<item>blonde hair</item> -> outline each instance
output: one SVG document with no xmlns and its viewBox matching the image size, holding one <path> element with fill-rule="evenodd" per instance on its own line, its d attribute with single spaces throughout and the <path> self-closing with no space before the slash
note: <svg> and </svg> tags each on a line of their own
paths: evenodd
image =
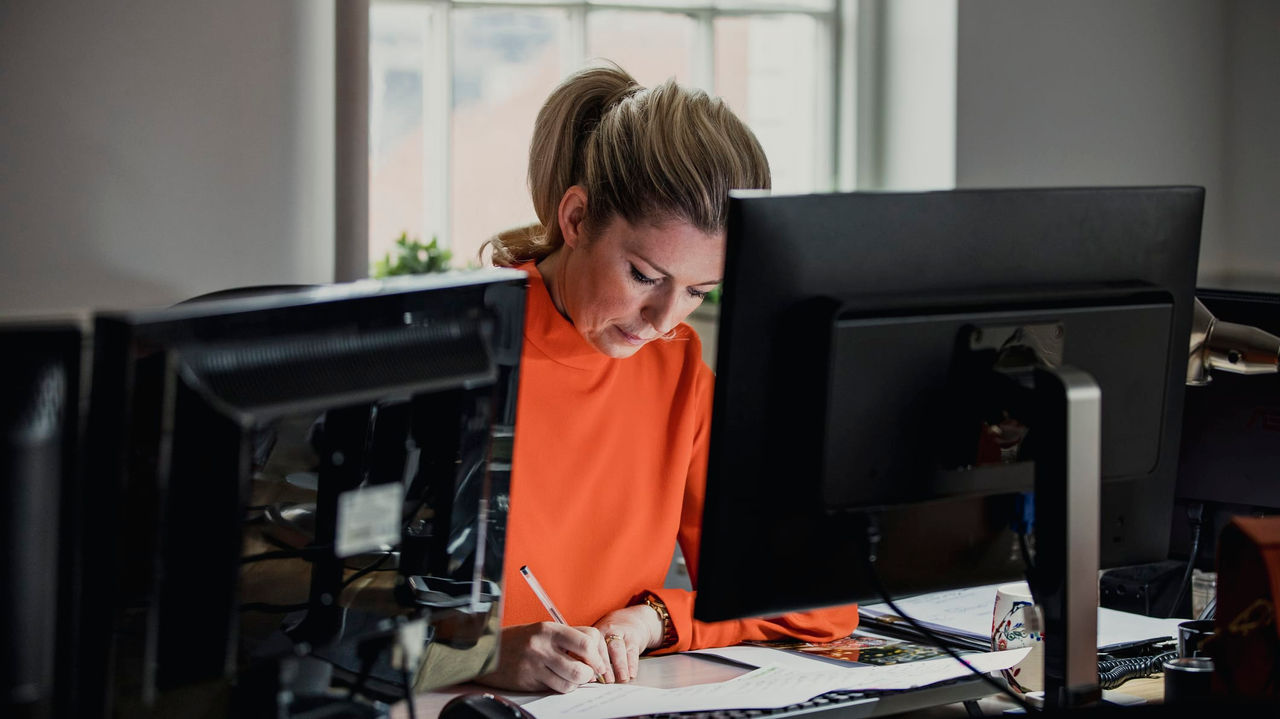
<svg viewBox="0 0 1280 719">
<path fill-rule="evenodd" d="M 511 266 L 546 257 L 564 244 L 557 217 L 560 201 L 570 186 L 583 185 L 587 195 L 586 228 L 599 228 L 617 215 L 632 224 L 681 220 L 708 234 L 723 230 L 727 223 L 729 189 L 767 189 L 771 186 L 768 160 L 753 133 L 724 103 L 700 90 L 681 87 L 673 79 L 647 90 L 622 69 L 613 64 L 585 69 L 567 78 L 552 92 L 537 116 L 530 148 L 528 180 L 538 223 L 504 232 L 489 240 L 495 265 Z"/>
</svg>

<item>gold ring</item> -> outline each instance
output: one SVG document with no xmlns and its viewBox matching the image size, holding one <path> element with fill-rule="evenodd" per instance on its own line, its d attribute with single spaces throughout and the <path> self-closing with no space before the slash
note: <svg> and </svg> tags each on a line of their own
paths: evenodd
<svg viewBox="0 0 1280 719">
<path fill-rule="evenodd" d="M 612 633 L 605 636 L 604 640 L 607 644 L 615 640 L 623 640 L 623 638 L 620 634 Z"/>
</svg>

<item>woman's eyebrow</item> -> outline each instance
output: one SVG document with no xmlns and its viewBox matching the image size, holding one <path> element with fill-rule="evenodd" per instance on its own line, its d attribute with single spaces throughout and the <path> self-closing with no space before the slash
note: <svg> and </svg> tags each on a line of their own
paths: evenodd
<svg viewBox="0 0 1280 719">
<path fill-rule="evenodd" d="M 674 276 L 672 274 L 657 265 L 639 253 L 634 253 L 636 257 L 664 276 L 669 278 Z M 710 281 L 695 283 L 691 285 L 697 287 L 707 285 L 718 285 L 722 281 L 718 279 Z"/>
</svg>

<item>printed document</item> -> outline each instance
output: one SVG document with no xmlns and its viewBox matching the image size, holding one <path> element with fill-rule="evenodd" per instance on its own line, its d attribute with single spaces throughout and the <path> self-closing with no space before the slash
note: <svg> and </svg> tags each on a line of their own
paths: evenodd
<svg viewBox="0 0 1280 719">
<path fill-rule="evenodd" d="M 956 634 L 985 644 L 989 642 L 996 589 L 1000 584 L 931 593 L 894 601 L 896 605 L 904 612 L 929 628 L 947 634 Z M 1103 650 L 1146 641 L 1176 638 L 1177 625 L 1186 619 L 1160 619 L 1104 608 L 1098 608 L 1098 647 Z M 859 613 L 872 620 L 896 617 L 886 604 L 860 606 Z M 874 632 L 874 625 L 869 622 L 861 629 Z"/>
<path fill-rule="evenodd" d="M 728 681 L 665 689 L 624 684 L 587 684 L 567 694 L 544 697 L 524 705 L 533 715 L 540 717 L 572 717 L 576 719 L 615 719 L 643 714 L 731 709 L 776 708 L 802 702 L 828 692 L 840 690 L 906 690 L 971 675 L 969 669 L 949 657 L 906 664 L 842 668 L 808 659 L 813 668 L 783 660 L 786 665 L 779 665 L 765 655 L 749 657 L 767 664 Z M 1028 654 L 1029 648 L 963 656 L 978 672 L 988 673 L 1011 667 Z M 740 661 L 756 652 L 707 650 L 701 652 Z M 780 652 L 776 650 L 746 647 L 761 652 Z M 731 646 L 728 650 L 745 649 Z"/>
</svg>

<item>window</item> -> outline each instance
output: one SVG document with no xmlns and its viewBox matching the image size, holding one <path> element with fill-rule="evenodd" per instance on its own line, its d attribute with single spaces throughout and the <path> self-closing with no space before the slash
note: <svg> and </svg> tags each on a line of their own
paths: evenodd
<svg viewBox="0 0 1280 719">
<path fill-rule="evenodd" d="M 558 81 L 598 57 L 615 61 L 648 87 L 670 77 L 722 97 L 755 132 L 771 161 L 775 192 L 834 190 L 843 163 L 837 161 L 838 58 L 845 57 L 838 38 L 852 36 L 841 24 L 841 0 L 651 0 L 569 2 L 544 0 L 383 0 L 372 3 L 370 22 L 370 147 L 369 248 L 371 259 L 383 256 L 402 232 L 429 242 L 432 237 L 453 251 L 453 267 L 477 266 L 479 246 L 497 231 L 536 221 L 526 185 L 527 151 L 536 112 Z"/>
</svg>

